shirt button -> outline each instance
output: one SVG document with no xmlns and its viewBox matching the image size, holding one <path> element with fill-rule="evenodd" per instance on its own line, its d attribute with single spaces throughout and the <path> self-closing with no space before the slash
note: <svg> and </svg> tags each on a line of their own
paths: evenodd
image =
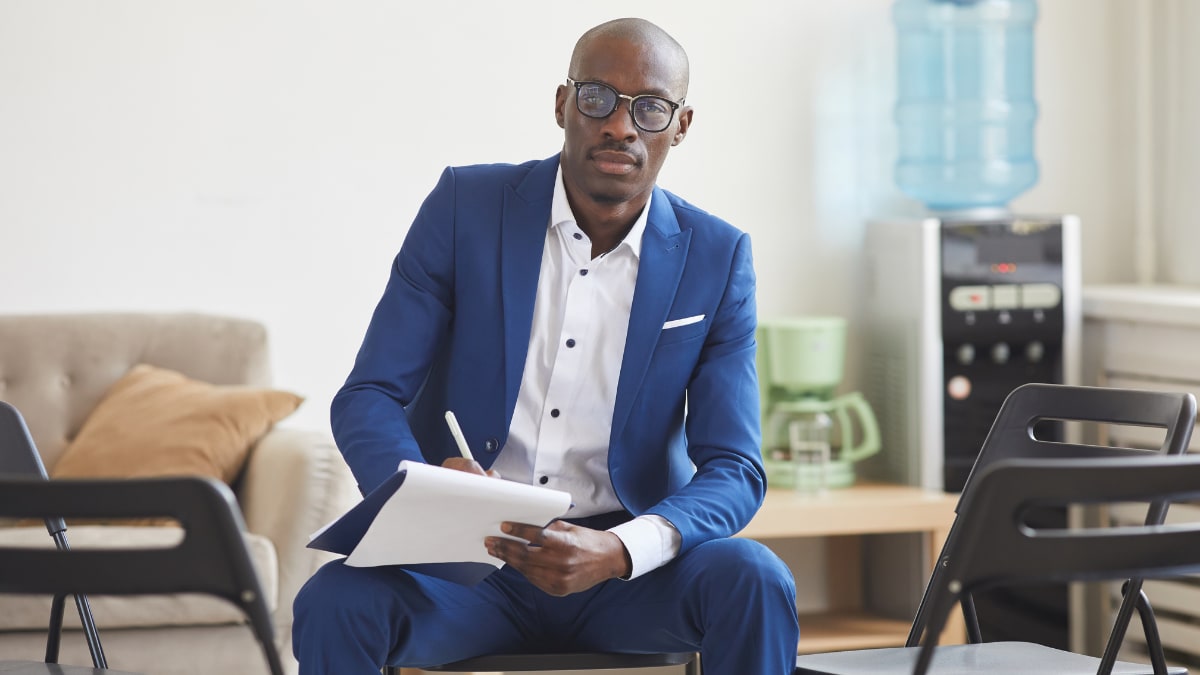
<svg viewBox="0 0 1200 675">
<path fill-rule="evenodd" d="M 577 233 L 573 233 L 573 235 L 574 239 L 579 240 L 583 238 L 581 233 L 575 232 Z"/>
<path fill-rule="evenodd" d="M 586 269 L 581 269 L 579 273 L 580 273 L 581 276 L 585 276 L 588 274 L 588 270 Z"/>
<path fill-rule="evenodd" d="M 490 438 L 485 441 L 484 445 L 484 449 L 489 452 L 495 452 L 499 446 L 497 439 L 493 438 Z"/>
<path fill-rule="evenodd" d="M 560 410 L 558 409 L 552 409 L 550 413 L 550 415 L 554 418 L 556 418 L 560 416 Z"/>
<path fill-rule="evenodd" d="M 576 342 L 574 339 L 568 339 L 565 344 L 568 348 L 572 348 L 575 346 Z"/>
<path fill-rule="evenodd" d="M 544 484 L 548 483 L 548 479 L 549 480 L 547 476 L 542 476 L 538 479 L 539 483 L 544 485 Z"/>
</svg>

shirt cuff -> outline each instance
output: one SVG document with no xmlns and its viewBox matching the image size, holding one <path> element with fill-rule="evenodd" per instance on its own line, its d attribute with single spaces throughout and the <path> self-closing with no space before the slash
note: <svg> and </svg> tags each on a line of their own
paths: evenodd
<svg viewBox="0 0 1200 675">
<path fill-rule="evenodd" d="M 607 530 L 618 536 L 629 554 L 631 562 L 631 573 L 626 579 L 633 579 L 664 565 L 674 559 L 678 554 L 681 547 L 682 537 L 670 522 L 658 515 L 646 514 Z"/>
</svg>

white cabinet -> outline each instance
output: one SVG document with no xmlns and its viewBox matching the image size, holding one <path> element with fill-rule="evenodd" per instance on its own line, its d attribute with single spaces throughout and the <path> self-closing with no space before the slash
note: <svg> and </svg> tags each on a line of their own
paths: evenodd
<svg viewBox="0 0 1200 675">
<path fill-rule="evenodd" d="M 1083 289 L 1083 314 L 1084 384 L 1189 392 L 1200 398 L 1200 287 L 1162 286 L 1092 286 Z M 1181 581 L 1149 582 L 1144 586 L 1156 613 L 1163 642 L 1172 659 L 1195 669 L 1200 662 L 1200 579 Z M 1089 603 L 1076 609 L 1086 614 L 1074 622 L 1087 627 L 1086 643 L 1093 648 L 1105 638 L 1116 591 L 1110 588 L 1092 596 Z M 1151 447 L 1159 445 L 1163 435 L 1152 430 L 1115 426 L 1101 431 L 1100 441 L 1128 447 Z M 1176 505 L 1170 510 L 1169 521 L 1200 520 L 1200 506 Z M 1115 508 L 1109 513 L 1114 523 L 1144 519 L 1144 511 Z M 1144 640 L 1135 614 L 1125 643 L 1136 645 Z M 1192 435 L 1190 451 L 1200 453 L 1200 430 Z"/>
</svg>

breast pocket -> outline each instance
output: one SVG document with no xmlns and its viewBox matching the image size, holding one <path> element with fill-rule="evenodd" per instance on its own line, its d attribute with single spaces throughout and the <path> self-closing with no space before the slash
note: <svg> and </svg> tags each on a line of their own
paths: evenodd
<svg viewBox="0 0 1200 675">
<path fill-rule="evenodd" d="M 658 343 L 659 347 L 670 344 L 682 342 L 703 336 L 706 332 L 708 324 L 706 314 L 699 314 L 669 320 L 664 323 Z"/>
</svg>

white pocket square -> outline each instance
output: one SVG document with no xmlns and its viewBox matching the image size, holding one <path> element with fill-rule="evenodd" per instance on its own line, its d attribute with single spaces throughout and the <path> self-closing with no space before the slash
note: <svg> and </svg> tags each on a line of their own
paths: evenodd
<svg viewBox="0 0 1200 675">
<path fill-rule="evenodd" d="M 706 318 L 704 314 L 694 316 L 666 321 L 663 326 L 663 330 L 694 324 L 699 322 Z"/>
</svg>

